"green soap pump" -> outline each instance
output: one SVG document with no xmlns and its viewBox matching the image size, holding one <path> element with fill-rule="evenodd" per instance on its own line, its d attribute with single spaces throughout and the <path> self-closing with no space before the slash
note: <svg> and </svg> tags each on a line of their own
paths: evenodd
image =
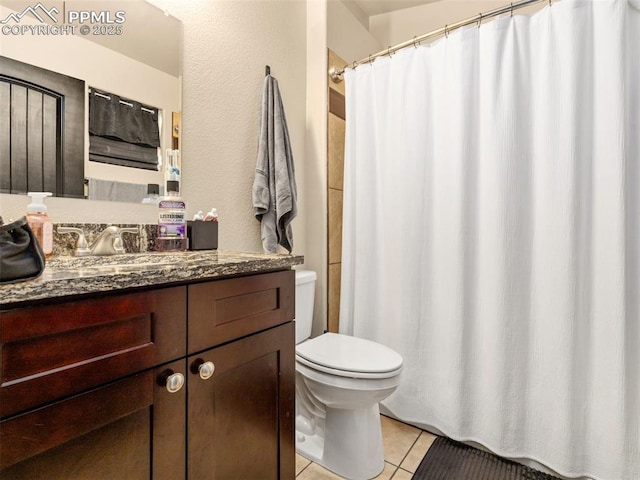
<svg viewBox="0 0 640 480">
<path fill-rule="evenodd" d="M 53 225 L 47 214 L 47 208 L 44 202 L 45 198 L 53 194 L 49 192 L 29 192 L 27 195 L 31 197 L 31 202 L 27 207 L 27 211 L 26 218 L 29 225 L 40 245 L 46 258 L 51 257 L 53 250 Z"/>
</svg>

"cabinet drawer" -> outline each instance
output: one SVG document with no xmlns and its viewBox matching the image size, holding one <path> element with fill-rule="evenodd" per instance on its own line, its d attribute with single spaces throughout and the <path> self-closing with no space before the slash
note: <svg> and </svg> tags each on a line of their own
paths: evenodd
<svg viewBox="0 0 640 480">
<path fill-rule="evenodd" d="M 147 407 L 153 403 L 154 390 L 153 371 L 148 371 L 115 383 L 13 418 L 0 423 L 0 437 L 2 441 L 2 449 L 0 453 L 0 468 L 5 468 L 49 450 L 131 415 Z M 13 476 L 4 471 L 9 479 Z"/>
<path fill-rule="evenodd" d="M 185 480 L 185 456 L 186 388 L 167 389 L 166 382 L 169 375 L 176 373 L 187 375 L 185 358 L 126 378 L 107 385 L 0 422 L 0 478 L 15 480 L 49 479 L 53 480 L 72 479 L 111 480 L 116 479 L 139 480 Z"/>
<path fill-rule="evenodd" d="M 116 379 L 183 356 L 186 350 L 186 286 L 166 289 L 11 310 L 3 313 L 0 319 L 0 342 L 2 363 L 0 373 L 0 414 L 3 418 L 54 400 L 81 392 Z"/>
<path fill-rule="evenodd" d="M 285 271 L 203 283 L 188 286 L 188 352 L 193 353 L 290 321 L 294 318 L 295 271 Z"/>
</svg>

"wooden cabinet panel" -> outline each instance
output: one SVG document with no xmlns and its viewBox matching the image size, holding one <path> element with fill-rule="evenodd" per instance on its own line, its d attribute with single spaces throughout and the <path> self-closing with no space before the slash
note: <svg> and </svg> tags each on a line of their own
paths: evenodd
<svg viewBox="0 0 640 480">
<path fill-rule="evenodd" d="M 83 394 L 13 418 L 0 423 L 0 437 L 2 441 L 2 448 L 0 452 L 0 468 L 4 468 L 61 445 L 144 409 L 153 403 L 153 375 L 150 371 Z M 7 473 L 3 472 L 2 478 L 6 478 Z"/>
<path fill-rule="evenodd" d="M 5 311 L 0 318 L 0 336 L 2 367 L 0 378 L 0 414 L 3 418 L 59 398 L 79 392 L 180 357 L 186 353 L 186 286 L 167 289 Z"/>
<path fill-rule="evenodd" d="M 188 344 L 188 353 L 194 353 L 230 341 L 291 320 L 294 316 L 295 271 L 278 272 L 220 281 L 215 281 L 191 285 L 188 288 L 188 309 L 189 313 Z"/>
<path fill-rule="evenodd" d="M 1 480 L 108 480 L 123 478 L 130 480 L 248 480 L 291 479 L 295 478 L 294 407 L 295 372 L 294 359 L 295 338 L 293 318 L 295 280 L 293 270 L 120 295 L 112 295 L 5 310 L 0 317 L 0 472 Z M 166 386 L 168 376 L 176 373 L 184 375 L 184 385 L 171 393 Z M 209 379 L 198 366 L 212 361 L 214 369 Z M 187 343 L 195 352 L 188 355 Z"/>
<path fill-rule="evenodd" d="M 222 346 L 189 357 L 188 400 L 188 449 L 187 454 L 188 478 L 201 480 L 212 479 L 224 480 L 233 479 L 251 480 L 290 479 L 295 478 L 294 439 L 294 324 L 290 322 L 285 324 Z M 211 378 L 204 380 L 197 374 L 197 366 L 203 362 L 213 362 L 215 370 Z"/>
<path fill-rule="evenodd" d="M 186 398 L 187 394 L 186 381 L 187 374 L 185 358 L 155 369 L 154 374 L 155 381 L 154 392 L 152 444 L 153 451 L 152 480 L 184 480 L 186 476 L 185 460 L 186 456 Z M 181 373 L 185 380 L 185 384 L 178 392 L 169 393 L 161 380 L 171 373 Z"/>
<path fill-rule="evenodd" d="M 150 480 L 149 407 L 132 414 L 50 450 L 0 471 L 0 479 L 5 480 Z"/>
<path fill-rule="evenodd" d="M 2 444 L 0 451 L 0 478 L 8 480 L 32 480 L 36 479 L 61 480 L 112 480 L 118 478 L 130 480 L 185 480 L 185 461 L 186 387 L 171 394 L 162 382 L 165 372 L 186 374 L 186 359 L 177 361 L 28 413 L 0 423 L 0 437 Z"/>
</svg>

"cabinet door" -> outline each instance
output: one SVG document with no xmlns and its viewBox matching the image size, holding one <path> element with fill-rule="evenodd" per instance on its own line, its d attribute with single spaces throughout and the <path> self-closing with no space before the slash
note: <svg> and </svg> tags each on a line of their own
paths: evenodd
<svg viewBox="0 0 640 480">
<path fill-rule="evenodd" d="M 111 480 L 116 479 L 139 480 L 180 480 L 185 478 L 185 444 L 184 437 L 186 388 L 170 394 L 162 382 L 169 370 L 185 373 L 185 359 L 163 367 L 141 373 L 88 392 L 0 422 L 0 437 L 2 441 L 0 452 L 0 477 L 4 480 L 31 480 L 38 479 L 59 480 Z"/>
<path fill-rule="evenodd" d="M 188 409 L 187 466 L 189 479 L 246 480 L 293 479 L 295 475 L 294 416 L 294 391 L 295 381 L 294 358 L 294 323 L 287 323 L 188 358 Z"/>
</svg>

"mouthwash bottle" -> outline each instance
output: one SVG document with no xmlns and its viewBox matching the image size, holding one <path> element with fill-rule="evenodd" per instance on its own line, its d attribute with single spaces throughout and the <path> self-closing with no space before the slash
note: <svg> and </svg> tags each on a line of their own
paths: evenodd
<svg viewBox="0 0 640 480">
<path fill-rule="evenodd" d="M 169 252 L 186 251 L 188 246 L 186 216 L 186 206 L 179 193 L 179 181 L 173 180 L 166 181 L 167 195 L 162 197 L 158 203 L 158 224 L 156 244 L 156 251 Z"/>
</svg>

